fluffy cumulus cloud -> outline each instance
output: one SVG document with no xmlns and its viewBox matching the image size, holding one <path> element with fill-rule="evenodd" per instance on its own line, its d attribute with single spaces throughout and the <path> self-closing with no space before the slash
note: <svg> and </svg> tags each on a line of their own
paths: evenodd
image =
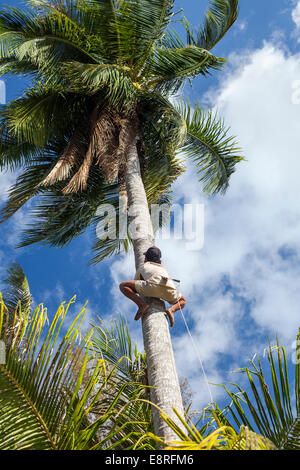
<svg viewBox="0 0 300 470">
<path fill-rule="evenodd" d="M 206 199 L 201 195 L 196 177 L 191 165 L 175 186 L 176 201 L 205 205 L 205 243 L 200 251 L 186 251 L 186 240 L 162 240 L 158 242 L 164 254 L 164 262 L 172 276 L 181 279 L 181 288 L 189 300 L 185 314 L 209 379 L 213 382 L 222 382 L 234 368 L 245 366 L 248 357 L 256 353 L 262 354 L 267 335 L 273 339 L 277 333 L 289 352 L 299 324 L 300 286 L 300 241 L 299 177 L 300 169 L 300 109 L 293 98 L 294 84 L 300 77 L 300 55 L 291 55 L 274 43 L 265 43 L 262 48 L 231 58 L 231 69 L 218 89 L 210 90 L 204 99 L 216 107 L 237 136 L 247 161 L 238 165 L 236 173 L 232 178 L 230 188 L 225 196 Z M 196 392 L 196 406 L 207 404 L 208 393 L 203 384 L 200 365 L 191 340 L 185 331 L 178 313 L 177 318 L 177 332 L 173 333 L 174 347 L 179 374 L 189 378 L 192 387 Z M 115 282 L 114 294 L 116 301 L 121 302 L 116 286 L 117 282 L 133 274 L 133 259 L 126 258 L 115 262 L 111 268 Z M 221 394 L 220 389 L 215 389 L 215 399 Z M 293 16 L 297 20 L 296 9 Z"/>
<path fill-rule="evenodd" d="M 275 45 L 265 44 L 263 48 L 248 55 L 248 62 L 228 77 L 222 87 L 214 96 L 216 104 L 237 135 L 248 161 L 240 165 L 232 181 L 230 189 L 225 199 L 212 201 L 207 206 L 209 217 L 206 237 L 210 260 L 209 265 L 211 270 L 217 268 L 227 273 L 231 284 L 251 305 L 249 316 L 259 325 L 269 331 L 279 333 L 284 340 L 288 340 L 295 334 L 299 321 L 298 305 L 300 298 L 298 293 L 299 267 L 299 236 L 300 224 L 298 175 L 300 168 L 299 157 L 300 131 L 299 105 L 294 104 L 292 97 L 293 82 L 300 76 L 300 57 L 287 55 Z M 215 231 L 213 224 L 223 228 Z"/>
</svg>

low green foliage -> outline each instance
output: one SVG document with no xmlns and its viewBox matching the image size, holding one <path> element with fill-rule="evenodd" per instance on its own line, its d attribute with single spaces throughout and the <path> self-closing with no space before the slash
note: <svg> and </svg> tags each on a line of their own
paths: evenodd
<svg viewBox="0 0 300 470">
<path fill-rule="evenodd" d="M 123 364 L 132 360 L 120 354 L 112 360 L 107 355 L 107 349 L 96 337 L 93 345 L 93 330 L 82 336 L 80 328 L 86 312 L 85 306 L 71 321 L 69 309 L 74 308 L 75 297 L 68 304 L 62 303 L 49 326 L 46 308 L 39 304 L 29 318 L 18 307 L 10 321 L 9 312 L 0 295 L 0 338 L 5 344 L 9 343 L 5 364 L 0 365 L 0 450 L 19 449 L 72 450 L 132 448 L 137 439 L 152 428 L 150 423 L 151 413 L 149 404 L 140 401 L 140 397 L 145 397 L 145 387 L 138 378 L 144 368 L 139 362 L 134 364 L 131 375 L 129 365 L 124 375 Z M 116 344 L 122 344 L 122 336 L 126 330 L 124 325 L 120 324 L 119 335 L 113 337 Z M 150 442 L 140 448 L 154 448 Z"/>
</svg>

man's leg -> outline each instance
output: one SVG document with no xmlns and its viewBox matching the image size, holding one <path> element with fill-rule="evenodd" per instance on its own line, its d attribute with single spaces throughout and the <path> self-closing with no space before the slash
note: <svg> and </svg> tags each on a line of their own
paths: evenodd
<svg viewBox="0 0 300 470">
<path fill-rule="evenodd" d="M 127 297 L 133 301 L 139 307 L 137 312 L 135 316 L 135 320 L 137 320 L 148 310 L 149 306 L 142 299 L 137 293 L 137 292 L 135 288 L 135 282 L 137 281 L 126 281 L 121 283 L 119 287 L 122 293 Z"/>
<path fill-rule="evenodd" d="M 166 311 L 167 314 L 170 322 L 170 326 L 173 327 L 174 325 L 174 313 L 180 309 L 184 308 L 184 307 L 186 304 L 186 300 L 184 296 L 182 296 L 179 300 L 179 301 L 174 304 L 169 308 Z"/>
</svg>

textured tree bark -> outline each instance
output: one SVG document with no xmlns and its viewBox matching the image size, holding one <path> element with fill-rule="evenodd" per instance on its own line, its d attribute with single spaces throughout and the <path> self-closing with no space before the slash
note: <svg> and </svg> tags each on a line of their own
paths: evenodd
<svg viewBox="0 0 300 470">
<path fill-rule="evenodd" d="M 183 416 L 183 409 L 182 398 L 177 374 L 169 329 L 168 322 L 165 315 L 165 305 L 161 300 L 147 298 L 147 302 L 151 306 L 142 319 L 142 326 L 144 345 L 146 353 L 148 372 L 148 382 L 150 386 L 155 388 L 150 389 L 150 400 L 175 421 L 178 426 L 183 427 L 174 413 L 173 407 Z M 126 183 L 128 201 L 130 226 L 134 231 L 135 238 L 133 242 L 136 268 L 144 262 L 144 252 L 154 244 L 154 235 L 145 191 L 140 171 L 140 166 L 135 139 L 129 150 Z M 153 406 L 153 417 L 155 434 L 167 440 L 178 440 L 177 436 L 160 417 L 160 411 Z"/>
</svg>

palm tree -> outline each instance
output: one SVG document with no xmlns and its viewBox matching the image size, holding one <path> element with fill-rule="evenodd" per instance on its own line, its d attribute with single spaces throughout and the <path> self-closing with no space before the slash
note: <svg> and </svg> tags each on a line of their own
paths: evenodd
<svg viewBox="0 0 300 470">
<path fill-rule="evenodd" d="M 3 223 L 34 196 L 38 203 L 34 210 L 36 218 L 24 234 L 21 246 L 37 242 L 62 247 L 92 224 L 98 225 L 93 263 L 128 249 L 133 244 L 136 267 L 144 261 L 143 252 L 154 243 L 154 233 L 148 207 L 153 203 L 171 203 L 171 185 L 185 169 L 178 154 L 194 161 L 204 191 L 209 195 L 225 191 L 237 163 L 242 160 L 234 138 L 230 137 L 222 120 L 196 103 L 192 113 L 189 103 L 173 104 L 176 96 L 186 82 L 199 75 L 207 76 L 212 70 L 221 70 L 226 60 L 212 55 L 211 50 L 225 35 L 237 18 L 239 0 L 211 0 L 201 28 L 197 31 L 174 8 L 174 0 L 27 0 L 28 10 L 5 8 L 0 11 L 0 74 L 10 73 L 29 77 L 34 83 L 21 97 L 3 106 L 0 115 L 0 168 L 24 168 L 10 192 L 9 200 L 0 215 Z M 172 417 L 173 406 L 182 412 L 182 403 L 163 301 L 153 301 L 142 323 L 152 401 Z M 97 206 L 107 203 L 115 207 L 116 214 L 134 207 L 140 208 L 138 214 L 130 214 L 128 230 L 120 236 L 109 237 L 103 216 L 97 216 Z M 171 439 L 173 434 L 154 408 L 155 434 Z M 119 194 L 127 201 L 124 209 L 119 209 Z M 177 30 L 183 28 L 185 39 Z"/>
</svg>

